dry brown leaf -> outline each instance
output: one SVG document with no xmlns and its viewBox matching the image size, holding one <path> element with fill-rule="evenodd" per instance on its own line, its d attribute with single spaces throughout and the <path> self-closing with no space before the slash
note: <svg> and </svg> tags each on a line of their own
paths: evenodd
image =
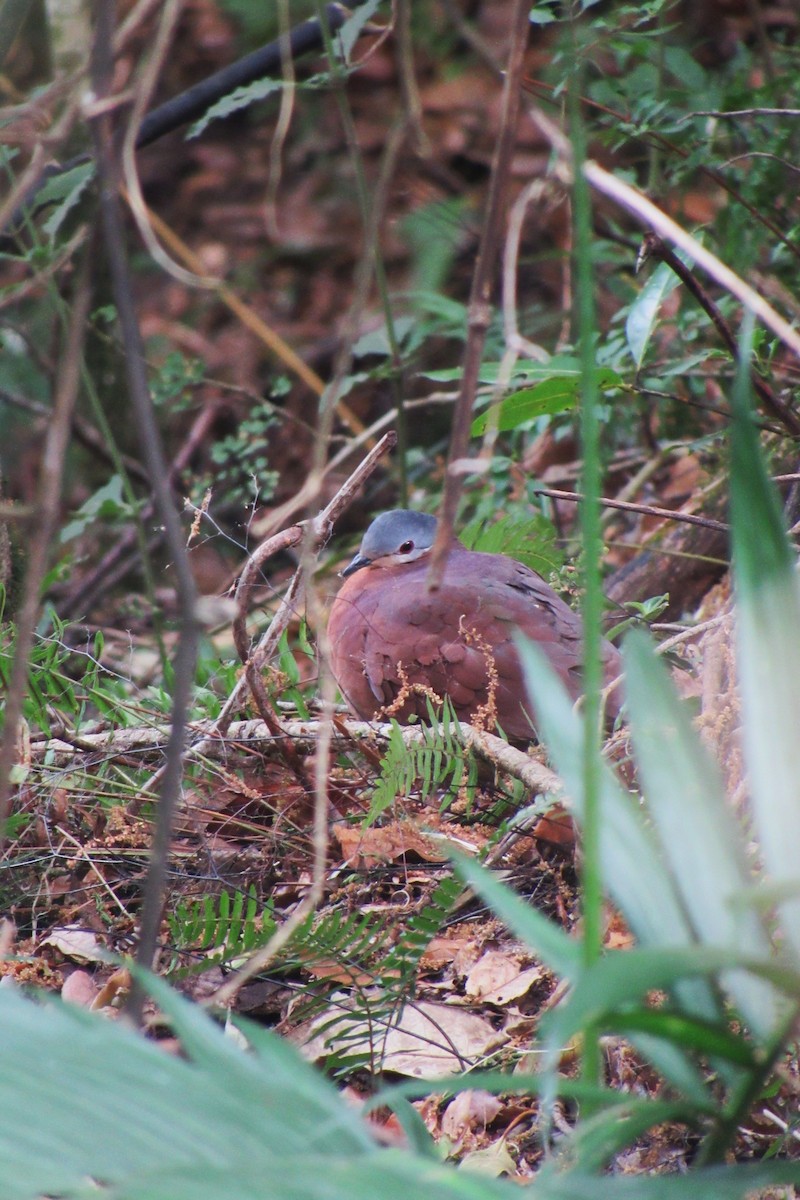
<svg viewBox="0 0 800 1200">
<path fill-rule="evenodd" d="M 539 820 L 532 831 L 534 837 L 553 844 L 568 847 L 574 845 L 576 840 L 574 824 L 569 814 L 560 807 L 554 807 Z"/>
<path fill-rule="evenodd" d="M 53 929 L 47 938 L 41 943 L 42 947 L 51 946 L 58 950 L 65 958 L 78 962 L 89 962 L 104 963 L 108 961 L 108 952 L 95 933 L 77 926 L 66 926 Z"/>
<path fill-rule="evenodd" d="M 420 964 L 422 969 L 427 972 L 435 972 L 453 963 L 456 953 L 462 949 L 464 940 L 461 932 L 457 929 L 436 936 L 432 939 L 422 956 Z"/>
<path fill-rule="evenodd" d="M 339 843 L 343 857 L 347 865 L 361 870 L 397 860 L 412 851 L 425 861 L 438 863 L 447 861 L 447 856 L 434 839 L 423 833 L 412 822 L 402 821 L 391 823 L 383 827 L 363 830 L 344 824 L 334 824 L 333 833 Z"/>
<path fill-rule="evenodd" d="M 441 1130 L 452 1142 L 459 1142 L 467 1130 L 476 1129 L 484 1130 L 498 1115 L 503 1107 L 502 1102 L 495 1096 L 481 1089 L 472 1089 L 459 1093 L 448 1105 L 441 1119 Z"/>
<path fill-rule="evenodd" d="M 542 978 L 543 972 L 541 967 L 535 966 L 522 969 L 516 957 L 500 950 L 488 950 L 472 969 L 466 979 L 465 990 L 467 995 L 491 1004 L 504 1005 L 525 995 L 533 985 Z"/>
<path fill-rule="evenodd" d="M 305 955 L 300 955 L 305 970 L 314 977 L 328 982 L 341 984 L 348 987 L 358 987 L 362 988 L 374 985 L 378 982 L 378 977 L 373 973 L 367 971 L 357 966 L 332 959 L 321 959 L 311 960 Z"/>
<path fill-rule="evenodd" d="M 507 1041 L 507 1035 L 494 1029 L 489 1021 L 460 1007 L 432 1002 L 406 1003 L 398 1020 L 385 1031 L 368 1022 L 347 1024 L 346 1040 L 338 1041 L 335 1029 L 321 1032 L 334 1016 L 342 1017 L 344 1007 L 341 1003 L 320 1016 L 307 1031 L 312 1036 L 302 1039 L 301 1049 L 306 1057 L 317 1062 L 339 1048 L 350 1054 L 374 1054 L 380 1061 L 382 1070 L 415 1078 L 456 1074 L 476 1064 Z"/>
</svg>

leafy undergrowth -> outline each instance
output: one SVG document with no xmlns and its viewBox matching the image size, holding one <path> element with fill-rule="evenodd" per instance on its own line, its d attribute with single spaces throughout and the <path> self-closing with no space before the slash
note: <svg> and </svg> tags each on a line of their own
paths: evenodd
<svg viewBox="0 0 800 1200">
<path fill-rule="evenodd" d="M 507 54 L 509 2 L 415 3 L 409 40 L 374 32 L 343 61 L 302 68 L 288 113 L 273 93 L 191 139 L 146 149 L 137 157 L 149 205 L 233 290 L 198 289 L 141 255 L 134 266 L 138 309 L 157 409 L 206 623 L 148 1022 L 149 1040 L 130 1038 L 120 1021 L 156 814 L 149 789 L 162 765 L 172 691 L 174 580 L 122 395 L 122 348 L 101 278 L 96 280 L 84 388 L 28 682 L 0 880 L 3 978 L 63 996 L 74 1008 L 38 1007 L 0 988 L 14 1044 L 13 1069 L 0 1071 L 4 1115 L 0 1164 L 22 1195 L 161 1197 L 283 1194 L 385 1197 L 515 1194 L 442 1162 L 533 1184 L 537 1196 L 613 1197 L 630 1174 L 638 1197 L 679 1194 L 682 1172 L 705 1170 L 698 1194 L 724 1197 L 798 1178 L 797 936 L 798 616 L 783 525 L 797 529 L 795 357 L 773 327 L 739 339 L 736 293 L 648 235 L 646 276 L 634 276 L 642 230 L 606 197 L 596 205 L 590 289 L 598 311 L 590 365 L 580 361 L 569 188 L 550 166 L 561 152 L 527 113 L 516 131 L 504 248 L 506 291 L 490 315 L 470 443 L 483 468 L 465 477 L 458 523 L 468 544 L 528 561 L 577 604 L 584 566 L 574 517 L 585 465 L 576 432 L 586 390 L 595 389 L 604 449 L 602 535 L 616 630 L 656 619 L 681 705 L 635 635 L 627 644 L 629 717 L 604 750 L 600 867 L 607 894 L 600 961 L 583 960 L 583 851 L 563 810 L 562 781 L 579 827 L 584 815 L 581 726 L 554 689 L 543 748 L 516 756 L 456 729 L 445 713 L 432 733 L 369 732 L 336 714 L 322 899 L 267 966 L 237 990 L 224 1036 L 215 999 L 308 897 L 315 870 L 313 771 L 321 736 L 314 646 L 345 547 L 326 550 L 309 635 L 296 596 L 292 622 L 265 670 L 267 692 L 294 745 L 277 744 L 245 692 L 231 637 L 230 588 L 259 542 L 300 515 L 314 464 L 324 460 L 323 502 L 372 440 L 405 422 L 407 442 L 374 475 L 335 532 L 351 543 L 372 512 L 401 502 L 433 512 L 441 500 L 451 416 L 470 330 L 468 297 L 501 117 L 499 61 Z M 585 5 L 573 26 L 563 5 L 535 4 L 523 91 L 556 120 L 580 60 L 581 105 L 596 161 L 652 197 L 763 293 L 789 321 L 796 320 L 797 125 L 786 116 L 797 66 L 794 20 L 785 10 L 706 5 L 703 29 L 656 0 L 649 4 Z M 32 241 L 4 255 L 0 430 L 4 495 L 29 504 L 61 380 L 60 332 L 72 308 L 77 257 L 96 221 L 83 173 L 29 229 Z M 235 16 L 256 26 L 255 5 L 189 3 L 161 82 L 172 94 L 238 55 Z M 260 574 L 241 615 L 259 635 L 273 619 L 295 563 L 286 547 Z M 744 416 L 742 360 L 753 363 L 761 445 L 785 504 L 781 522 Z M 31 93 L 19 106 L 21 161 L 39 144 L 40 102 L 58 107 L 65 93 L 18 82 Z M 0 678 L 7 685 L 26 538 L 16 536 L 9 606 L 0 636 Z M 727 570 L 729 492 L 737 526 L 740 672 Z M 153 30 L 144 25 L 121 48 L 117 74 L 133 82 Z M 28 1134 L 41 1127 L 56 1174 L 25 1161 Z M 295 1041 L 336 1083 L 302 1069 L 285 1041 Z M 738 370 L 740 437 L 729 453 L 728 431 Z M 45 1107 L 30 1062 L 53 1067 Z M 208 737 L 230 697 L 237 696 L 233 724 Z M 317 400 L 336 378 L 334 425 Z M 299 378 L 287 344 L 315 369 Z M 364 183 L 374 201 L 359 213 L 353 198 Z M 165 982 L 215 1013 L 184 1005 Z"/>
<path fill-rule="evenodd" d="M 329 1074 L 355 1103 L 367 1104 L 382 1082 L 454 1078 L 461 1090 L 416 1101 L 417 1113 L 444 1155 L 486 1174 L 533 1180 L 543 1165 L 542 1110 L 536 1098 L 468 1084 L 472 1073 L 500 1070 L 511 1085 L 515 1075 L 539 1072 L 546 1057 L 541 1022 L 565 997 L 560 968 L 528 938 L 516 936 L 452 873 L 452 854 L 488 857 L 516 892 L 573 940 L 580 929 L 574 829 L 564 810 L 544 794 L 535 802 L 514 776 L 476 760 L 445 716 L 415 747 L 397 725 L 372 738 L 339 717 L 323 902 L 261 974 L 243 985 L 232 1010 L 278 1031 Z M 114 1020 L 124 1003 L 130 979 L 123 962 L 133 943 L 152 830 L 149 804 L 132 803 L 161 761 L 163 714 L 142 700 L 129 707 L 114 673 L 98 664 L 81 677 L 63 631 L 56 643 L 41 642 L 36 698 L 31 698 L 11 843 L 3 858 L 4 905 L 16 928 L 6 926 L 2 975 L 21 984 L 34 984 Z M 313 804 L 290 767 L 282 762 L 260 721 L 238 722 L 207 756 L 190 763 L 171 853 L 170 883 L 157 971 L 186 995 L 213 1006 L 214 994 L 274 934 L 307 891 L 313 866 L 311 835 Z M 701 698 L 698 725 L 728 763 L 728 789 L 741 789 L 741 767 L 731 752 L 737 692 L 732 672 L 730 603 L 723 588 L 705 633 L 684 641 L 708 668 L 675 676 L 684 694 Z M 791 1055 L 740 1124 L 731 1148 L 738 1162 L 795 1156 L 796 1061 Z M 658 1173 L 690 1168 L 702 1141 L 701 1131 L 665 1111 L 665 1119 L 631 1135 L 608 1162 L 618 1173 Z M 602 1043 L 604 1084 L 614 1093 L 657 1102 L 664 1096 L 664 1076 L 628 1038 L 608 1033 Z M 394 1110 L 383 1108 L 370 1115 L 370 1125 L 384 1144 L 406 1147 L 408 1135 Z M 616 908 L 606 908 L 604 945 L 608 951 L 631 950 L 636 942 Z M 637 782 L 625 727 L 610 739 L 606 753 L 633 787 Z M 554 1148 L 571 1133 L 579 1109 L 564 1097 L 549 1115 Z M 578 1044 L 562 1047 L 558 1064 L 563 1080 L 580 1079 Z M 315 749 L 315 722 L 306 720 L 308 763 Z M 713 1090 L 718 1066 L 706 1063 L 706 1083 Z M 292 729 L 304 725 L 287 707 L 282 716 Z M 221 664 L 216 684 L 236 678 Z M 100 706 L 104 721 L 83 719 Z"/>
</svg>

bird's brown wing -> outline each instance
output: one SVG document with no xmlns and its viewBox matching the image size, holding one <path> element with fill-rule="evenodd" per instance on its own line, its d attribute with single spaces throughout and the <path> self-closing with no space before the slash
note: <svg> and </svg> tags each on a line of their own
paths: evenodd
<svg viewBox="0 0 800 1200">
<path fill-rule="evenodd" d="M 460 719 L 471 719 L 481 707 L 513 738 L 530 738 L 533 730 L 520 661 L 512 638 L 517 630 L 539 644 L 573 699 L 580 693 L 581 621 L 539 576 L 525 566 L 502 556 L 457 550 L 450 554 L 441 588 L 431 594 L 426 587 L 427 563 L 411 563 L 398 568 L 366 568 L 347 580 L 334 604 L 329 624 L 333 670 L 348 704 L 366 719 L 401 699 L 394 713 L 401 721 L 426 712 L 425 695 L 449 696 Z"/>
</svg>

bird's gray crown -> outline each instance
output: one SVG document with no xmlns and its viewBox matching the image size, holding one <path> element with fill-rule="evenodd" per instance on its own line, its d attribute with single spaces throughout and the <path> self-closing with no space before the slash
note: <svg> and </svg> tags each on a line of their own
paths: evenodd
<svg viewBox="0 0 800 1200">
<path fill-rule="evenodd" d="M 361 555 L 372 560 L 399 553 L 408 542 L 413 543 L 413 549 L 418 553 L 431 549 L 436 535 L 437 519 L 432 515 L 414 510 L 396 509 L 383 513 L 373 520 L 365 532 L 360 549 Z"/>
<path fill-rule="evenodd" d="M 375 518 L 364 534 L 359 552 L 341 573 L 343 578 L 348 578 L 361 569 L 377 562 L 381 565 L 397 565 L 413 562 L 428 552 L 432 546 L 436 535 L 437 521 L 434 516 L 421 512 L 397 509 L 388 511 Z"/>
</svg>

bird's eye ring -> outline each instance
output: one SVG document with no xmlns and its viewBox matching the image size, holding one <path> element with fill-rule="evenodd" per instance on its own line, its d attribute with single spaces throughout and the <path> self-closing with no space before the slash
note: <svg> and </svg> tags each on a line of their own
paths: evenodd
<svg viewBox="0 0 800 1200">
<path fill-rule="evenodd" d="M 406 554 L 411 552 L 414 548 L 414 543 L 410 540 L 406 540 L 399 548 L 399 553 Z"/>
</svg>

